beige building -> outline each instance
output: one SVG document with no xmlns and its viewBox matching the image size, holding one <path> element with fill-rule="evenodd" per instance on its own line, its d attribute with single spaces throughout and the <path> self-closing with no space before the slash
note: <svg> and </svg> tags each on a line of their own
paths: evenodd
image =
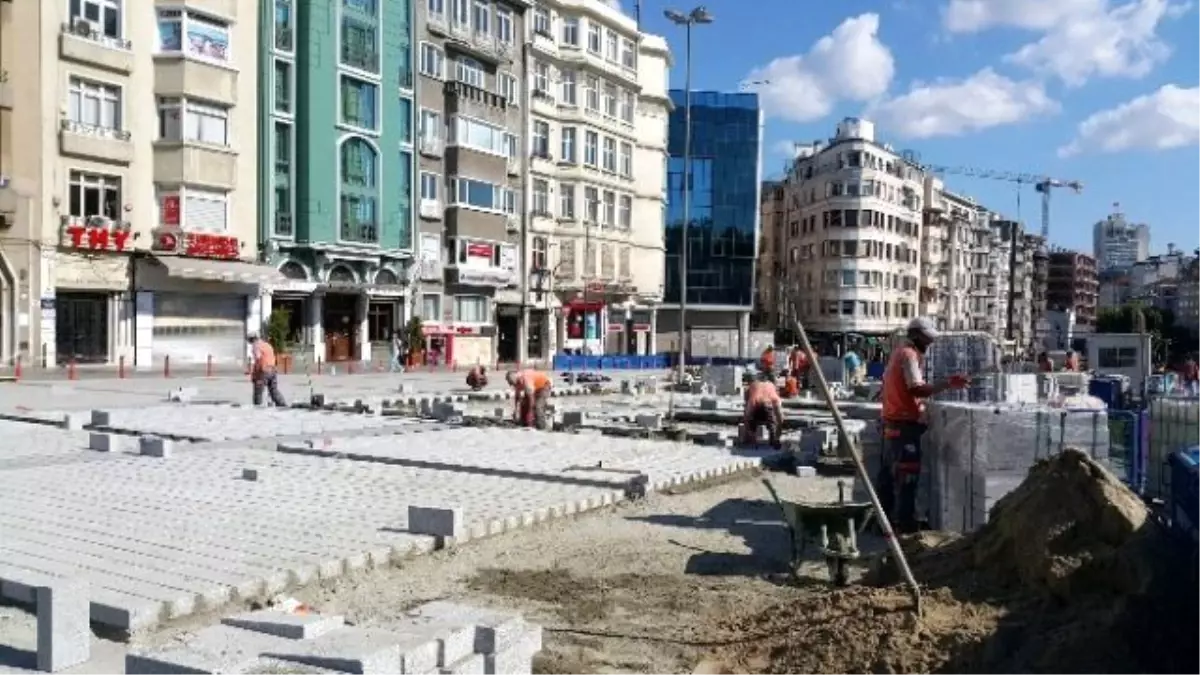
<svg viewBox="0 0 1200 675">
<path fill-rule="evenodd" d="M 235 0 L 182 0 L 173 3 L 120 0 L 75 0 L 69 2 L 0 3 L 0 42 L 5 73 L 0 145 L 0 210 L 4 219 L 4 357 L 22 356 L 28 364 L 128 362 L 147 369 L 170 357 L 174 363 L 240 361 L 245 355 L 245 332 L 259 327 L 259 285 L 275 272 L 249 263 L 258 257 L 256 202 L 257 148 L 257 10 Z"/>
</svg>

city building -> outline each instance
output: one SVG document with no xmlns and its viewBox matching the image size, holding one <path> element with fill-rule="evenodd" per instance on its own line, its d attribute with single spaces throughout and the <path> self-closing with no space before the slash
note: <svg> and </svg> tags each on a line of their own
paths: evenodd
<svg viewBox="0 0 1200 675">
<path fill-rule="evenodd" d="M 466 365 L 493 363 L 498 359 L 518 361 L 525 308 L 521 234 L 525 229 L 524 177 L 530 173 L 527 130 L 532 97 L 527 57 L 527 16 L 532 0 L 419 0 L 416 9 L 417 121 L 419 253 L 417 313 L 422 319 L 431 358 Z"/>
<path fill-rule="evenodd" d="M 925 174 L 920 167 L 876 140 L 873 122 L 849 118 L 838 124 L 834 138 L 802 147 L 787 176 L 787 190 L 797 203 L 798 229 L 787 232 L 785 244 L 787 276 L 800 300 L 798 310 L 807 330 L 820 341 L 839 345 L 848 335 L 883 336 L 901 328 L 922 311 L 920 289 Z M 932 287 L 927 297 L 935 297 Z"/>
<path fill-rule="evenodd" d="M 1102 309 L 1114 308 L 1133 302 L 1173 312 L 1178 310 L 1177 304 L 1183 292 L 1185 271 L 1200 252 L 1190 255 L 1169 243 L 1166 253 L 1149 256 L 1127 268 L 1113 269 L 1100 272 L 1098 307 Z"/>
<path fill-rule="evenodd" d="M 927 176 L 924 185 L 924 229 L 920 239 L 921 259 L 920 314 L 935 319 L 942 330 L 997 332 L 1000 326 L 997 313 L 997 290 L 995 272 L 999 264 L 993 249 L 993 235 L 990 225 L 992 214 L 975 202 L 973 198 L 947 190 L 939 177 Z"/>
<path fill-rule="evenodd" d="M 1124 270 L 1149 256 L 1150 230 L 1148 225 L 1131 223 L 1120 210 L 1120 204 L 1114 204 L 1114 212 L 1093 225 L 1093 254 L 1101 273 L 1113 270 Z"/>
<path fill-rule="evenodd" d="M 413 149 L 414 87 L 411 0 L 335 0 L 319 2 L 260 0 L 261 25 L 258 34 L 259 77 L 271 84 L 256 91 L 262 117 L 257 181 L 263 196 L 256 213 L 264 243 L 262 255 L 287 278 L 272 289 L 268 310 L 287 313 L 292 339 L 315 358 L 330 362 L 371 359 L 376 352 L 388 353 L 391 334 L 408 319 L 405 298 L 412 278 L 414 162 Z"/>
<path fill-rule="evenodd" d="M 1098 296 L 1098 277 L 1095 258 L 1082 253 L 1060 249 L 1050 250 L 1048 267 L 1046 301 L 1048 311 L 1075 310 L 1076 333 L 1087 333 L 1094 329 Z"/>
<path fill-rule="evenodd" d="M 233 0 L 211 0 L 200 7 L 98 0 L 72 2 L 0 3 L 0 40 L 5 69 L 0 146 L 0 213 L 4 228 L 4 356 L 26 358 L 28 363 L 125 362 L 145 369 L 170 357 L 172 363 L 244 361 L 246 330 L 261 325 L 260 286 L 279 275 L 273 268 L 253 264 L 258 257 L 256 215 L 257 71 L 254 58 L 259 16 Z"/>
<path fill-rule="evenodd" d="M 756 327 L 765 327 L 772 330 L 789 328 L 787 310 L 783 305 L 785 286 L 783 245 L 785 233 L 789 227 L 799 228 L 799 219 L 793 220 L 788 206 L 786 184 L 782 181 L 767 181 L 762 184 L 760 199 L 760 235 L 755 275 L 755 302 L 750 324 Z"/>
<path fill-rule="evenodd" d="M 671 64 L 668 46 L 662 37 L 640 33 L 636 21 L 620 11 L 619 4 L 598 0 L 545 0 L 530 11 L 527 77 L 522 83 L 528 116 L 528 163 L 524 174 L 526 226 L 522 240 L 528 254 L 519 285 L 527 291 L 523 309 L 529 325 L 515 345 L 501 351 L 501 359 L 539 359 L 561 350 L 594 353 L 654 353 L 658 303 L 662 300 L 667 116 L 671 106 L 666 77 Z M 507 326 L 503 319 L 500 327 L 502 348 Z"/>
<path fill-rule="evenodd" d="M 1200 332 L 1200 257 L 1193 257 L 1183 270 L 1178 290 L 1178 297 L 1177 306 L 1175 311 L 1176 325 L 1186 328 L 1195 339 Z"/>
<path fill-rule="evenodd" d="M 666 232 L 665 302 L 657 324 L 660 346 L 667 339 L 673 352 L 679 346 L 679 314 L 683 236 L 686 230 L 686 329 L 723 329 L 736 333 L 739 352 L 744 356 L 749 349 L 750 317 L 754 304 L 755 267 L 758 243 L 761 192 L 763 113 L 756 93 L 691 92 L 690 212 L 684 202 L 686 118 L 690 95 L 680 90 L 669 91 L 675 108 L 670 115 Z"/>
</svg>

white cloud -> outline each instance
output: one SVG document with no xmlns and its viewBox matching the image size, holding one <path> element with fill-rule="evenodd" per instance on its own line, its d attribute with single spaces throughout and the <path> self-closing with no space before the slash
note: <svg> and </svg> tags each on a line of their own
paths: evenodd
<svg viewBox="0 0 1200 675">
<path fill-rule="evenodd" d="M 1170 4 L 1165 0 L 1137 0 L 1108 10 L 1076 16 L 1053 27 L 1038 40 L 1005 57 L 1007 61 L 1040 73 L 1056 76 L 1069 86 L 1080 86 L 1092 77 L 1122 77 L 1136 79 L 1145 76 L 1170 56 L 1171 49 L 1156 33 L 1164 19 L 1177 17 L 1186 8 Z"/>
<path fill-rule="evenodd" d="M 898 135 L 910 138 L 928 138 L 938 136 L 955 136 L 1018 122 L 1059 111 L 1059 105 L 1048 96 L 1041 83 L 1033 81 L 1014 81 L 986 68 L 965 79 L 940 79 L 930 83 L 914 82 L 907 93 L 881 101 L 869 107 L 867 114 Z"/>
<path fill-rule="evenodd" d="M 795 156 L 797 151 L 795 141 L 789 140 L 780 140 L 775 143 L 772 148 L 774 152 L 790 158 Z"/>
<path fill-rule="evenodd" d="M 771 116 L 795 122 L 805 122 L 827 116 L 839 101 L 867 101 L 886 93 L 896 70 L 891 50 L 878 39 L 879 19 L 878 14 L 868 13 L 846 19 L 830 34 L 817 41 L 806 54 L 781 57 L 749 73 L 743 82 L 743 88 L 759 92 L 764 110 Z"/>
<path fill-rule="evenodd" d="M 952 33 L 974 33 L 996 27 L 1010 27 L 1040 31 L 1049 29 L 1072 17 L 1103 11 L 1107 0 L 951 0 L 942 12 L 943 26 Z"/>
<path fill-rule="evenodd" d="M 1200 143 L 1200 86 L 1186 89 L 1173 85 L 1166 85 L 1153 93 L 1139 97 L 1110 109 L 1095 113 L 1080 123 L 1074 140 L 1058 150 L 1059 156 L 1064 157 L 1087 153 L 1113 153 L 1132 150 L 1166 150 Z"/>
</svg>

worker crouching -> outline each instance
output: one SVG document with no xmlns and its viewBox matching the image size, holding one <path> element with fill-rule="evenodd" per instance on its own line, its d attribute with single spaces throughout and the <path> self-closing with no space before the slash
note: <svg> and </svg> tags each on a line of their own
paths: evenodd
<svg viewBox="0 0 1200 675">
<path fill-rule="evenodd" d="M 551 378 L 544 373 L 534 370 L 511 371 L 506 374 L 506 382 L 513 388 L 514 414 L 515 421 L 525 427 L 543 429 L 547 428 L 546 419 L 546 405 L 551 394 L 552 384 Z"/>
<path fill-rule="evenodd" d="M 466 377 L 466 385 L 473 391 L 480 391 L 486 387 L 488 382 L 486 366 L 474 366 L 468 373 Z"/>
<path fill-rule="evenodd" d="M 745 409 L 742 425 L 742 434 L 741 443 L 745 445 L 753 445 L 757 443 L 759 429 L 763 426 L 767 427 L 771 446 L 777 449 L 781 447 L 782 415 L 781 399 L 777 388 L 769 376 L 762 374 L 759 379 L 749 384 L 745 394 Z"/>
</svg>

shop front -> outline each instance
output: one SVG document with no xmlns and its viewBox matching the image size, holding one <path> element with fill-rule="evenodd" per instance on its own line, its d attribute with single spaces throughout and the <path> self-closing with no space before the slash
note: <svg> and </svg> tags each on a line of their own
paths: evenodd
<svg viewBox="0 0 1200 675">
<path fill-rule="evenodd" d="M 100 364 L 114 361 L 121 355 L 122 321 L 127 313 L 132 237 L 128 224 L 99 217 L 84 218 L 64 217 L 57 250 L 49 261 L 54 295 L 42 298 L 41 311 L 43 338 L 41 360 L 47 364 Z"/>
<path fill-rule="evenodd" d="M 494 326 L 480 325 L 430 324 L 426 323 L 421 327 L 425 340 L 425 364 L 432 366 L 456 366 L 467 368 L 477 365 L 492 366 L 492 339 L 497 334 Z"/>
<path fill-rule="evenodd" d="M 136 363 L 139 368 L 146 368 L 166 361 L 183 366 L 211 363 L 222 366 L 244 363 L 248 350 L 246 343 L 247 332 L 261 330 L 264 320 L 260 287 L 281 281 L 282 275 L 274 267 L 240 261 L 241 243 L 235 236 L 165 229 L 152 232 L 152 255 L 140 258 L 135 265 L 133 285 L 137 290 L 135 329 Z"/>
</svg>

